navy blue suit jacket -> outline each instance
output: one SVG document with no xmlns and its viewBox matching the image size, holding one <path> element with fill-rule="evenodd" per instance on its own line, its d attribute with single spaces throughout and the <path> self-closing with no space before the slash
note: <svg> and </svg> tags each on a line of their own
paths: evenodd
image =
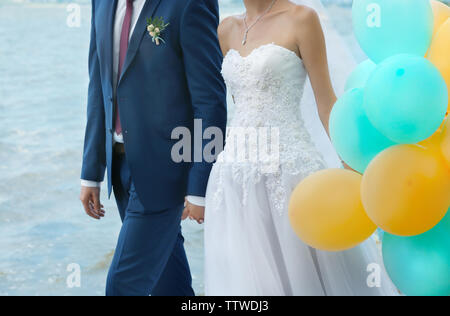
<svg viewBox="0 0 450 316">
<path fill-rule="evenodd" d="M 203 130 L 211 126 L 219 127 L 224 132 L 226 124 L 226 90 L 220 71 L 223 58 L 217 36 L 219 14 L 218 0 L 147 0 L 131 38 L 122 74 L 118 83 L 116 96 L 119 107 L 127 158 L 136 190 L 144 206 L 152 210 L 163 210 L 182 203 L 186 195 L 204 196 L 212 164 L 204 161 L 176 163 L 171 160 L 171 148 L 177 141 L 171 139 L 171 132 L 175 127 L 184 126 L 193 132 L 194 119 L 202 119 Z M 104 181 L 105 169 L 108 175 L 108 195 L 112 190 L 112 171 L 114 119 L 113 66 L 113 29 L 117 0 L 92 0 L 92 21 L 89 66 L 90 83 L 88 90 L 87 121 L 81 179 L 100 182 Z M 162 35 L 165 42 L 157 46 L 147 31 L 147 18 L 161 16 L 169 25 Z"/>
</svg>

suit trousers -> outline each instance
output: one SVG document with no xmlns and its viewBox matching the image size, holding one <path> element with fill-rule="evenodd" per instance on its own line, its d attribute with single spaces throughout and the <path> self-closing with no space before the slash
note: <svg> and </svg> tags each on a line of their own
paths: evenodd
<svg viewBox="0 0 450 316">
<path fill-rule="evenodd" d="M 181 230 L 181 217 L 183 209 L 183 204 L 172 208 L 158 211 L 149 211 L 142 204 L 137 194 L 125 154 L 116 154 L 114 156 L 112 173 L 114 193 L 122 222 L 122 226 L 113 260 L 108 275 L 106 289 L 106 296 L 193 296 L 192 279 L 189 266 L 184 247 L 184 240 Z"/>
</svg>

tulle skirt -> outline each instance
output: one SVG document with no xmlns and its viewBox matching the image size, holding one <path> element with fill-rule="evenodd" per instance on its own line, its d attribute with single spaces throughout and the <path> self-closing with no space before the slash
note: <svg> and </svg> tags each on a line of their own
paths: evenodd
<svg viewBox="0 0 450 316">
<path fill-rule="evenodd" d="M 385 272 L 382 262 L 380 250 L 374 237 L 352 250 L 334 253 L 315 250 L 304 244 L 294 233 L 289 222 L 287 209 L 283 212 L 274 211 L 264 177 L 247 188 L 245 207 L 242 203 L 242 186 L 236 184 L 231 166 L 215 166 L 211 174 L 206 201 L 205 228 L 205 290 L 207 296 L 338 296 L 390 296 L 399 294 Z M 283 174 L 284 182 L 292 190 L 301 180 L 297 176 Z M 220 191 L 220 203 L 213 197 Z"/>
</svg>

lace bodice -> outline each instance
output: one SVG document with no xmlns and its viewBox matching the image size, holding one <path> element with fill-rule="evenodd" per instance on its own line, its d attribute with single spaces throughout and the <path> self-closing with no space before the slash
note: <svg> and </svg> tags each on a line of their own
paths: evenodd
<svg viewBox="0 0 450 316">
<path fill-rule="evenodd" d="M 232 169 L 234 183 L 242 185 L 243 201 L 244 206 L 250 185 L 264 180 L 267 187 L 275 208 L 281 212 L 286 208 L 285 203 L 290 194 L 291 186 L 296 184 L 283 183 L 286 174 L 290 180 L 304 178 L 313 172 L 324 168 L 325 164 L 322 157 L 316 148 L 301 116 L 300 106 L 307 78 L 307 72 L 301 59 L 292 51 L 274 44 L 268 44 L 255 49 L 251 54 L 245 57 L 235 50 L 230 50 L 224 59 L 222 73 L 229 91 L 233 95 L 234 103 L 234 114 L 229 124 L 229 128 L 225 150 L 219 157 L 215 172 L 225 172 Z M 240 161 L 235 159 L 231 161 L 224 158 L 230 155 L 236 157 L 235 152 L 246 148 L 246 159 L 252 150 L 258 151 L 261 141 L 255 142 L 248 140 L 236 144 L 234 130 L 238 130 L 237 135 L 242 134 L 242 128 L 255 130 L 260 136 L 261 131 L 269 135 L 268 140 L 269 146 L 275 145 L 278 152 L 275 168 L 272 160 L 269 164 L 261 159 Z M 274 135 L 278 135 L 277 141 L 273 140 Z M 219 198 L 221 193 L 216 191 Z"/>
<path fill-rule="evenodd" d="M 260 47 L 251 52 L 247 57 L 242 57 L 238 51 L 230 50 L 224 60 L 222 73 L 230 92 L 234 96 L 235 106 L 235 114 L 230 126 L 273 126 L 280 127 L 300 122 L 299 107 L 305 85 L 307 74 L 304 68 L 302 60 L 293 52 L 280 46 L 269 44 Z"/>
</svg>

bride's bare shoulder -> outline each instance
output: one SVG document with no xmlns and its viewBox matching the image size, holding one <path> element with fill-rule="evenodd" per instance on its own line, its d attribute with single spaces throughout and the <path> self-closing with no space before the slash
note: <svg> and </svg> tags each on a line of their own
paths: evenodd
<svg viewBox="0 0 450 316">
<path fill-rule="evenodd" d="M 301 5 L 292 4 L 292 7 L 289 11 L 290 19 L 294 25 L 294 29 L 298 32 L 298 31 L 302 31 L 308 33 L 315 32 L 321 29 L 320 25 L 320 19 L 318 13 L 312 8 L 307 6 Z"/>
<path fill-rule="evenodd" d="M 235 37 L 237 32 L 239 32 L 240 27 L 243 22 L 243 15 L 233 15 L 235 16 L 230 16 L 223 19 L 220 24 L 218 30 L 218 35 L 222 50 L 224 54 L 228 51 L 230 46 L 231 40 Z"/>
<path fill-rule="evenodd" d="M 299 23 L 303 25 L 304 26 L 308 26 L 308 24 L 314 23 L 318 21 L 319 21 L 319 16 L 316 11 L 312 8 L 304 5 L 300 5 L 291 3 L 293 7 L 289 11 L 289 13 L 293 21 L 298 24 Z"/>
<path fill-rule="evenodd" d="M 223 19 L 220 24 L 219 26 L 218 33 L 219 31 L 219 36 L 230 36 L 232 32 L 240 26 L 243 20 L 243 15 L 232 15 L 234 16 L 229 16 Z"/>
</svg>

